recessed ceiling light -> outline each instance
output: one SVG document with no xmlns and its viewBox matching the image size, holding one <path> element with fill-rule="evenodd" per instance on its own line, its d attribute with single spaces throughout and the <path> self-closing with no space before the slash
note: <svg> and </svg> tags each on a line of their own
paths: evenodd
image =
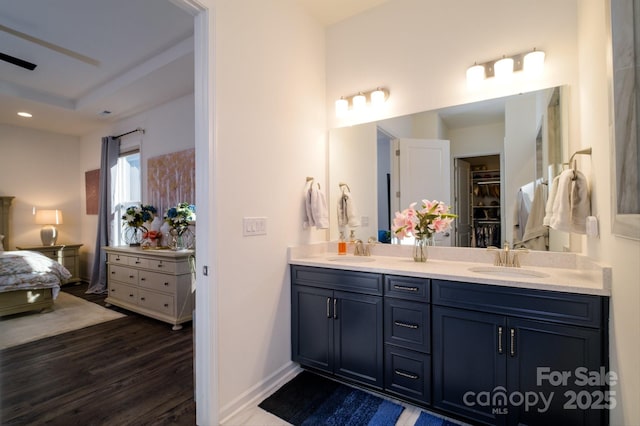
<svg viewBox="0 0 640 426">
<path fill-rule="evenodd" d="M 31 116 L 33 115 L 27 112 L 18 112 L 17 114 L 22 117 L 29 118 L 33 117 Z"/>
</svg>

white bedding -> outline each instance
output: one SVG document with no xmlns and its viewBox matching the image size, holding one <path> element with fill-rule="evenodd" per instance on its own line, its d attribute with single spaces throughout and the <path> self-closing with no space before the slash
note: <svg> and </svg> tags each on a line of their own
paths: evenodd
<svg viewBox="0 0 640 426">
<path fill-rule="evenodd" d="M 61 281 L 71 278 L 71 273 L 59 263 L 37 252 L 27 251 L 6 251 L 0 253 L 0 292 L 6 292 L 20 290 L 51 288 L 53 289 L 53 297 L 56 298 L 59 292 Z"/>
</svg>

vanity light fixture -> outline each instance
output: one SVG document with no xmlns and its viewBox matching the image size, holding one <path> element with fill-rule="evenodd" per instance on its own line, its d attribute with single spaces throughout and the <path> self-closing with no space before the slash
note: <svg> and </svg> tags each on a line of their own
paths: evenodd
<svg viewBox="0 0 640 426">
<path fill-rule="evenodd" d="M 476 87 L 484 80 L 494 77 L 498 80 L 503 81 L 508 81 L 514 72 L 522 71 L 529 76 L 540 76 L 544 68 L 545 52 L 534 48 L 533 51 L 525 52 L 509 56 L 504 56 L 501 58 L 474 65 L 468 68 L 466 73 L 467 79 L 467 83 L 469 87 Z"/>
<path fill-rule="evenodd" d="M 375 89 L 365 92 L 359 92 L 356 94 L 342 97 L 335 102 L 336 116 L 343 117 L 351 110 L 360 112 L 365 110 L 368 104 L 373 108 L 378 108 L 383 105 L 389 95 L 389 90 L 379 87 Z"/>
</svg>

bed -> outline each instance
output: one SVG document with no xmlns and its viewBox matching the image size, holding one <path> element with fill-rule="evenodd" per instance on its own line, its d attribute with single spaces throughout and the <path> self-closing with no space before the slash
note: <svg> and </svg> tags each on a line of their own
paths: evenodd
<svg viewBox="0 0 640 426">
<path fill-rule="evenodd" d="M 0 317 L 13 314 L 37 310 L 42 310 L 51 307 L 60 290 L 62 280 L 68 279 L 72 276 L 69 271 L 57 262 L 37 252 L 25 251 L 4 251 L 4 247 L 8 247 L 9 236 L 8 213 L 12 197 L 4 197 L 0 198 Z"/>
</svg>

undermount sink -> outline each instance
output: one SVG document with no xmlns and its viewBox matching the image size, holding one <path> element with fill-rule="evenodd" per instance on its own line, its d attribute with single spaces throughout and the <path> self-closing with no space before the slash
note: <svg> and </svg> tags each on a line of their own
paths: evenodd
<svg viewBox="0 0 640 426">
<path fill-rule="evenodd" d="M 338 262 L 359 263 L 363 263 L 376 261 L 375 260 L 375 258 L 368 256 L 347 256 L 344 255 L 340 256 L 330 257 L 326 260 Z"/>
<path fill-rule="evenodd" d="M 491 266 L 485 266 L 481 267 L 472 267 L 467 270 L 474 272 L 502 277 L 536 278 L 542 278 L 549 277 L 548 274 L 532 270 L 520 268 L 511 267 Z"/>
</svg>

